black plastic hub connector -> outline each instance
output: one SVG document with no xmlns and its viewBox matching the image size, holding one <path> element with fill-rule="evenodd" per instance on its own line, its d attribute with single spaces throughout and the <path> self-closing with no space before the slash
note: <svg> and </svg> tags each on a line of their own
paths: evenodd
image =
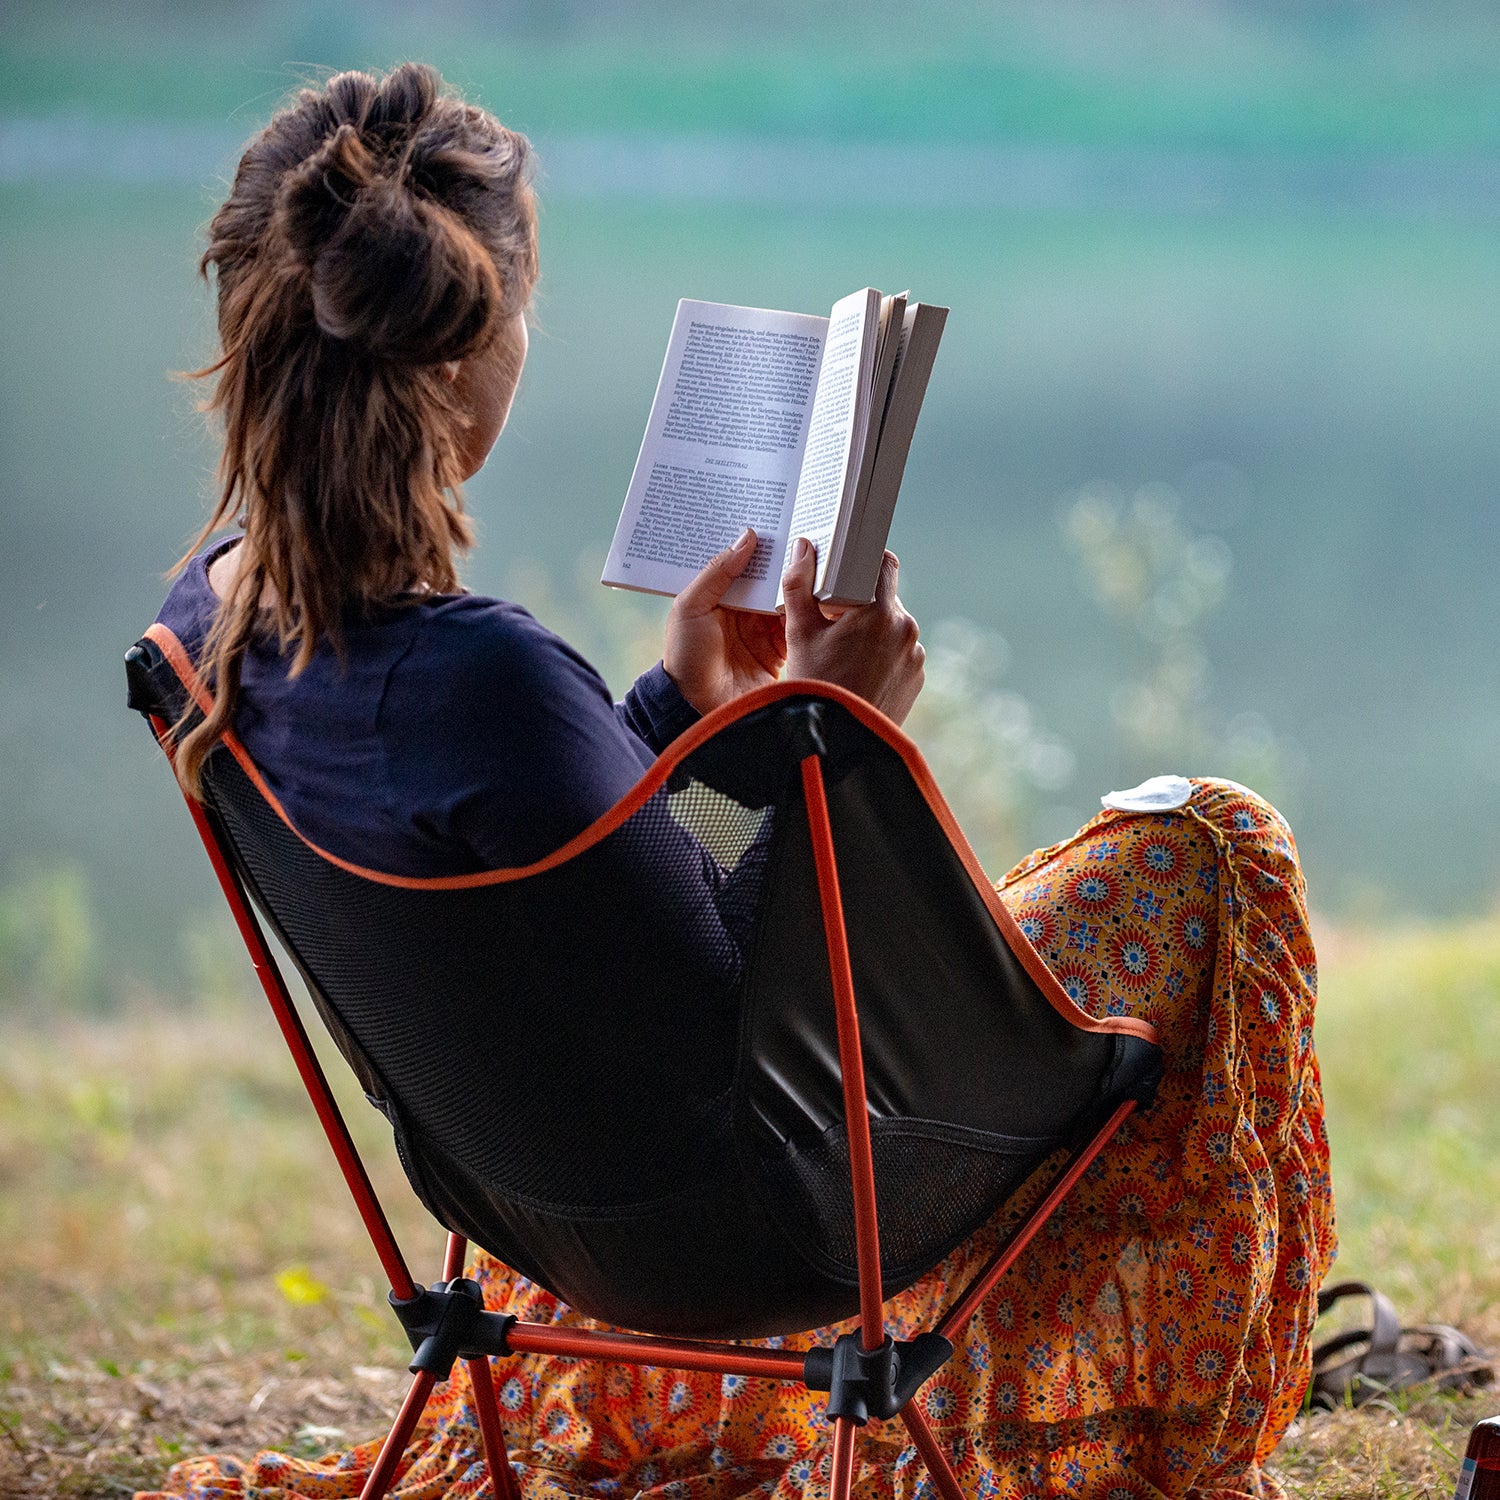
<svg viewBox="0 0 1500 1500">
<path fill-rule="evenodd" d="M 799 761 L 810 755 L 823 756 L 827 754 L 827 744 L 823 729 L 823 706 L 816 702 L 788 704 L 781 712 L 781 726 L 784 740 Z"/>
<path fill-rule="evenodd" d="M 804 1359 L 804 1382 L 809 1389 L 828 1391 L 827 1414 L 830 1420 L 841 1415 L 863 1426 L 870 1418 L 885 1419 L 896 1415 L 949 1358 L 954 1348 L 948 1339 L 929 1331 L 910 1341 L 895 1342 L 888 1334 L 882 1346 L 872 1351 L 864 1351 L 859 1335 L 842 1335 L 834 1345 L 810 1349 Z"/>
<path fill-rule="evenodd" d="M 127 707 L 146 716 L 159 710 L 159 700 L 152 677 L 152 661 L 147 648 L 143 643 L 138 643 L 126 653 L 125 660 L 128 692 Z"/>
<path fill-rule="evenodd" d="M 464 1277 L 445 1283 L 436 1283 L 430 1288 L 419 1288 L 416 1297 L 400 1300 L 392 1292 L 388 1298 L 415 1352 L 408 1368 L 414 1374 L 426 1370 L 441 1380 L 448 1378 L 455 1360 L 508 1354 L 508 1333 L 518 1320 L 514 1315 L 485 1312 L 482 1290 L 477 1282 Z"/>
</svg>

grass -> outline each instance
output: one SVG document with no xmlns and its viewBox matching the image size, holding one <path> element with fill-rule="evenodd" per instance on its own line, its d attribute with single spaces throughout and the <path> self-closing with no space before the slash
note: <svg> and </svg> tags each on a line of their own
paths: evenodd
<svg viewBox="0 0 1500 1500">
<path fill-rule="evenodd" d="M 221 1003 L 188 1013 L 151 1005 L 106 1020 L 0 1025 L 0 1497 L 115 1497 L 157 1480 L 174 1459 L 199 1450 L 247 1453 L 263 1445 L 316 1452 L 377 1434 L 400 1398 L 404 1350 L 383 1310 L 380 1272 L 268 1017 L 252 1005 Z M 1320 1043 L 1335 1153 L 1342 1245 L 1336 1276 L 1363 1276 L 1388 1290 L 1409 1322 L 1440 1318 L 1500 1351 L 1500 1112 L 1492 1104 L 1500 1063 L 1500 918 L 1454 928 L 1322 933 L 1323 988 Z M 1419 1393 L 1299 1421 L 1276 1454 L 1275 1472 L 1298 1500 L 1450 1495 L 1468 1426 L 1500 1401 Z M 434 1275 L 441 1237 L 404 1189 L 383 1129 L 339 1064 L 329 1071 L 419 1277 Z"/>
<path fill-rule="evenodd" d="M 1333 1148 L 1341 1249 L 1332 1277 L 1368 1279 L 1392 1296 L 1407 1323 L 1437 1321 L 1455 1324 L 1491 1353 L 1500 1354 L 1500 1114 L 1494 1096 L 1500 1073 L 1500 919 L 1463 925 L 1382 932 L 1320 932 L 1320 1050 Z M 1500 1395 L 1492 1390 L 1464 1401 L 1419 1390 L 1353 1410 L 1308 1416 L 1293 1426 L 1276 1454 L 1275 1469 L 1292 1495 L 1317 1500 L 1351 1497 L 1450 1497 L 1470 1425 L 1500 1409 Z"/>
<path fill-rule="evenodd" d="M 229 1013 L 186 1015 L 155 1008 L 106 1022 L 75 1022 L 7 1035 L 0 1070 L 0 1288 L 0 1496 L 115 1496 L 159 1478 L 172 1461 L 193 1451 L 251 1451 L 260 1446 L 326 1447 L 375 1434 L 400 1400 L 404 1359 L 393 1321 L 383 1311 L 379 1269 L 270 1019 L 247 1006 Z M 406 1192 L 379 1121 L 330 1063 L 346 1113 L 409 1252 L 423 1268 L 440 1253 L 441 1236 Z"/>
</svg>

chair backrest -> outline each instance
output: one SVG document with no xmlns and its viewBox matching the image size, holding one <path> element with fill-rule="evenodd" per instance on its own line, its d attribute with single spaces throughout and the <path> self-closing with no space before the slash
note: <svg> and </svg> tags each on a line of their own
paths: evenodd
<svg viewBox="0 0 1500 1500">
<path fill-rule="evenodd" d="M 988 1216 L 1041 1161 L 1130 1094 L 1149 1094 L 1159 1061 L 1140 1022 L 1090 1020 L 1067 1000 L 985 881 L 910 742 L 857 698 L 808 684 L 780 684 L 719 713 L 676 744 L 621 804 L 559 852 L 530 867 L 431 880 L 361 869 L 313 847 L 291 826 L 234 736 L 208 758 L 204 787 L 216 832 L 252 896 L 301 971 L 320 1014 L 371 1098 L 386 1112 L 413 1187 L 439 1218 L 590 1314 L 645 1331 L 741 1338 L 808 1327 L 851 1315 L 858 1304 L 849 1163 L 829 966 L 799 767 L 813 753 L 823 767 L 859 1011 L 887 1290 L 910 1284 Z M 185 659 L 159 629 L 132 692 L 170 718 L 199 687 Z"/>
</svg>

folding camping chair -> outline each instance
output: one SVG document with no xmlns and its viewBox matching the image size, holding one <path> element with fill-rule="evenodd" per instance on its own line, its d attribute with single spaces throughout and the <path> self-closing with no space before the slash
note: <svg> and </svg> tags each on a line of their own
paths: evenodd
<svg viewBox="0 0 1500 1500">
<path fill-rule="evenodd" d="M 235 735 L 205 764 L 205 802 L 187 804 L 391 1285 L 390 1302 L 413 1347 L 410 1390 L 362 1494 L 385 1496 L 433 1386 L 465 1359 L 495 1493 L 518 1498 L 487 1356 L 527 1353 L 769 1378 L 828 1392 L 834 1500 L 849 1500 L 857 1427 L 898 1414 L 945 1500 L 963 1492 L 915 1397 L 989 1292 L 1133 1109 L 1151 1103 L 1161 1067 L 1152 1027 L 1130 1018 L 1091 1019 L 1073 1005 L 1000 903 L 911 742 L 859 698 L 825 684 L 788 681 L 745 696 L 683 735 L 614 809 L 553 854 L 529 866 L 440 879 L 406 878 L 360 868 L 315 847 L 293 827 Z M 413 1280 L 335 1104 L 261 926 L 265 922 L 302 973 L 318 1012 L 370 1098 L 388 1117 L 409 1182 L 449 1233 L 441 1278 L 428 1288 Z M 883 1298 L 912 1285 L 1054 1156 L 1061 1159 L 1048 1189 L 930 1331 L 898 1343 L 884 1330 Z M 158 625 L 126 657 L 131 700 L 171 756 L 169 723 L 212 702 L 177 639 Z M 588 1315 L 632 1334 L 530 1324 L 483 1304 L 479 1286 L 461 1275 L 470 1239 Z M 810 1329 L 859 1314 L 859 1331 L 804 1354 L 743 1341 Z"/>
</svg>

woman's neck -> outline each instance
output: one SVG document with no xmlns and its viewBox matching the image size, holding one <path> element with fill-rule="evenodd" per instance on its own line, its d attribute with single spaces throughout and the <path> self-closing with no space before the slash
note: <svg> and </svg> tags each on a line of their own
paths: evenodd
<svg viewBox="0 0 1500 1500">
<path fill-rule="evenodd" d="M 224 600 L 231 596 L 247 560 L 248 546 L 246 539 L 242 537 L 222 551 L 208 566 L 207 577 L 211 589 L 219 599 Z"/>
<path fill-rule="evenodd" d="M 211 591 L 222 601 L 231 597 L 243 572 L 252 565 L 253 555 L 248 537 L 241 537 L 222 551 L 208 566 L 207 575 Z M 274 593 L 268 581 L 262 589 L 261 607 L 265 608 L 274 602 Z M 418 580 L 409 587 L 408 593 L 425 594 L 433 592 L 430 585 Z"/>
</svg>

